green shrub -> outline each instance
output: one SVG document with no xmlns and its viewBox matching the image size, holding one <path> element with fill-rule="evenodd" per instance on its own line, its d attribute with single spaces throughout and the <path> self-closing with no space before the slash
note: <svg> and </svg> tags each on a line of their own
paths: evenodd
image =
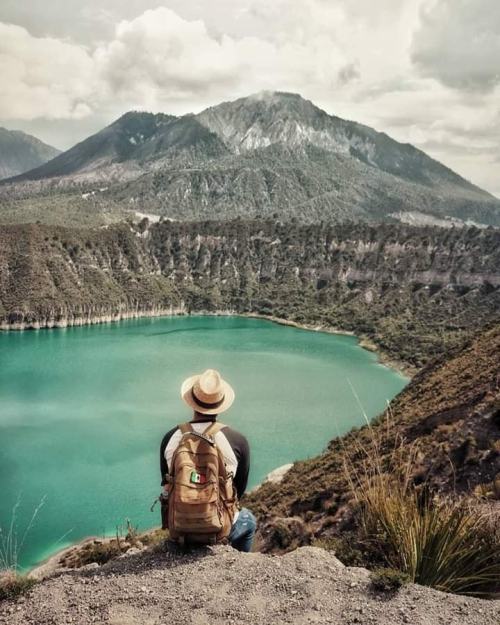
<svg viewBox="0 0 500 625">
<path fill-rule="evenodd" d="M 366 566 L 366 561 L 365 552 L 362 545 L 357 542 L 356 537 L 353 533 L 348 532 L 338 537 L 321 538 L 314 541 L 313 545 L 332 552 L 345 566 Z"/>
<path fill-rule="evenodd" d="M 0 573 L 0 600 L 11 599 L 16 597 L 28 591 L 36 582 L 35 580 L 24 575 L 19 574 L 13 570 L 5 570 Z"/>
<path fill-rule="evenodd" d="M 392 568 L 383 567 L 374 570 L 371 575 L 371 582 L 373 587 L 376 591 L 393 593 L 400 589 L 401 587 L 410 582 L 410 578 L 407 574 Z"/>
<path fill-rule="evenodd" d="M 140 540 L 145 546 L 150 547 L 155 547 L 165 542 L 168 538 L 168 530 L 163 530 L 159 528 L 157 529 L 150 530 L 139 536 Z"/>
</svg>

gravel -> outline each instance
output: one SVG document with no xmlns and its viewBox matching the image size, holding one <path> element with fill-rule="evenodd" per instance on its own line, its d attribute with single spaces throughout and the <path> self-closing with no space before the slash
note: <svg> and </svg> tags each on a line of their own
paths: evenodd
<svg viewBox="0 0 500 625">
<path fill-rule="evenodd" d="M 258 553 L 242 554 L 222 545 L 186 554 L 157 550 L 145 550 L 111 562 L 101 567 L 75 570 L 51 577 L 36 585 L 25 597 L 0 603 L 0 625 L 78 625 L 97 624 L 124 625 L 248 625 L 322 624 L 445 625 L 498 625 L 500 621 L 500 601 L 488 601 L 442 593 L 422 586 L 408 585 L 392 596 L 371 590 L 369 573 L 366 569 L 345 567 L 334 555 L 319 548 L 305 547 L 283 556 L 271 556 Z"/>
</svg>

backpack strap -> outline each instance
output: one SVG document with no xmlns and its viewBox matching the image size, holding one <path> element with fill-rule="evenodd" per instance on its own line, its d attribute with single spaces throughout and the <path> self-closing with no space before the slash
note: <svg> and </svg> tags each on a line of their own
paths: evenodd
<svg viewBox="0 0 500 625">
<path fill-rule="evenodd" d="M 210 437 L 215 438 L 215 436 L 222 428 L 226 427 L 225 424 L 218 422 L 214 422 L 209 424 L 207 428 L 203 431 L 203 435 L 207 437 Z"/>
<path fill-rule="evenodd" d="M 179 425 L 178 428 L 182 434 L 193 431 L 192 425 L 188 422 L 189 423 L 184 423 Z"/>
<path fill-rule="evenodd" d="M 209 438 L 213 440 L 215 445 L 215 437 L 217 433 L 223 429 L 226 425 L 220 422 L 214 422 L 209 424 L 207 428 L 203 431 L 203 436 Z M 223 455 L 219 447 L 216 446 L 218 455 L 224 478 L 227 479 L 228 475 Z"/>
</svg>

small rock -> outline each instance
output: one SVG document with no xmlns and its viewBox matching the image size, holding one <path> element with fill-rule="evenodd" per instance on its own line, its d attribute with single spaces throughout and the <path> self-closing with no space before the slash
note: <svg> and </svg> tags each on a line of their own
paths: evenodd
<svg viewBox="0 0 500 625">
<path fill-rule="evenodd" d="M 97 562 L 93 562 L 81 567 L 80 571 L 81 570 L 92 570 L 97 569 L 99 568 L 99 564 Z"/>
<path fill-rule="evenodd" d="M 124 555 L 129 556 L 134 555 L 140 553 L 140 548 L 136 547 L 132 547 L 128 549 Z"/>
</svg>

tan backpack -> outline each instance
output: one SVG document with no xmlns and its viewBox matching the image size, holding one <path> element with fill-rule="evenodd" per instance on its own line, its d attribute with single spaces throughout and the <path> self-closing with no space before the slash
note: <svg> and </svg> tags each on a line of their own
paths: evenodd
<svg viewBox="0 0 500 625">
<path fill-rule="evenodd" d="M 231 473 L 227 473 L 223 457 L 215 442 L 215 434 L 225 426 L 220 423 L 212 423 L 201 433 L 195 432 L 190 422 L 179 426 L 182 437 L 172 459 L 170 474 L 167 478 L 168 484 L 168 526 L 170 538 L 179 542 L 192 542 L 204 544 L 213 544 L 228 537 L 237 508 L 237 500 Z"/>
</svg>

